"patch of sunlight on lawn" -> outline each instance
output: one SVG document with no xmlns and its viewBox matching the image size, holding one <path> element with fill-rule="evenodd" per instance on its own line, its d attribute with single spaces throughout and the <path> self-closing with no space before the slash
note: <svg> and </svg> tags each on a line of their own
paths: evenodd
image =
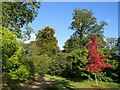
<svg viewBox="0 0 120 90">
<path fill-rule="evenodd" d="M 65 78 L 59 77 L 57 76 L 45 75 L 47 77 L 55 80 L 56 82 L 57 87 L 58 86 L 64 87 L 69 86 L 71 88 L 94 88 L 91 86 L 96 85 L 95 80 L 91 81 L 85 80 L 87 81 L 79 82 L 75 82 L 68 80 Z M 117 83 L 107 82 L 98 81 L 99 86 L 101 86 L 103 88 L 118 88 L 119 85 L 120 87 L 120 84 Z M 57 85 L 57 84 L 58 84 L 59 85 Z"/>
</svg>

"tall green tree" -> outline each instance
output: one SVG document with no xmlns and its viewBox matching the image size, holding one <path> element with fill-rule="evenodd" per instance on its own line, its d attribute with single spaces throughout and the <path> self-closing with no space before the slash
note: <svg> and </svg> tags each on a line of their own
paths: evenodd
<svg viewBox="0 0 120 90">
<path fill-rule="evenodd" d="M 28 24 L 34 20 L 38 13 L 37 10 L 38 12 L 38 8 L 40 8 L 40 3 L 36 2 L 2 2 L 2 26 L 9 28 L 9 30 L 14 32 L 19 37 L 21 37 L 22 32 L 21 29 L 24 25 L 25 27 L 29 25 Z M 28 29 L 28 26 L 26 30 L 28 33 L 25 33 L 29 35 L 27 36 L 30 36 L 31 29 Z"/>
<path fill-rule="evenodd" d="M 75 30 L 74 36 L 75 35 L 76 35 L 80 38 L 81 42 L 81 46 L 86 44 L 83 42 L 86 41 L 84 40 L 87 35 L 91 34 L 95 34 L 103 36 L 103 30 L 105 25 L 107 25 L 107 23 L 103 21 L 99 24 L 97 21 L 97 18 L 95 18 L 92 11 L 89 11 L 85 9 L 75 9 L 73 12 L 73 19 L 72 17 L 73 20 L 69 28 L 73 30 Z"/>
<path fill-rule="evenodd" d="M 71 38 L 66 41 L 64 46 L 65 52 L 69 52 L 76 49 L 83 48 L 81 47 L 86 45 L 86 44 L 89 40 L 89 38 L 91 34 L 96 35 L 104 42 L 103 39 L 104 36 L 103 35 L 104 26 L 108 24 L 107 23 L 103 21 L 100 23 L 97 22 L 97 18 L 95 18 L 92 11 L 89 11 L 85 9 L 75 9 L 73 12 L 73 18 L 72 18 L 73 20 L 69 28 L 70 28 L 70 29 L 75 31 L 71 37 Z"/>
<path fill-rule="evenodd" d="M 40 55 L 43 54 L 53 55 L 54 54 L 59 50 L 58 46 L 58 42 L 55 36 L 54 37 L 55 31 L 54 29 L 49 27 L 48 25 L 47 27 L 46 27 L 43 29 L 38 31 L 37 35 L 36 36 L 36 43 L 39 47 Z"/>
</svg>

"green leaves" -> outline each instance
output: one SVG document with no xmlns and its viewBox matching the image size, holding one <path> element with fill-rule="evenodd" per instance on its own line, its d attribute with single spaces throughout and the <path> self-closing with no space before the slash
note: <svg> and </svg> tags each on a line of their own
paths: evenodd
<svg viewBox="0 0 120 90">
<path fill-rule="evenodd" d="M 12 79 L 16 79 L 25 80 L 28 78 L 29 78 L 30 71 L 29 73 L 29 71 L 25 65 L 21 65 L 17 70 L 13 71 L 11 69 L 10 73 L 12 77 Z"/>
<path fill-rule="evenodd" d="M 23 38 L 26 40 L 28 40 L 32 37 L 29 35 L 33 32 L 33 28 L 31 28 L 31 27 L 27 25 L 25 28 L 27 30 L 22 32 L 25 34 L 23 34 Z"/>
<path fill-rule="evenodd" d="M 16 35 L 11 32 L 9 32 L 7 28 L 1 27 L 2 31 L 2 38 L 3 36 L 2 41 L 2 50 L 3 56 L 3 60 L 7 60 L 6 59 L 11 57 L 15 52 L 18 48 L 19 46 L 18 41 L 16 39 Z"/>
<path fill-rule="evenodd" d="M 66 53 L 58 52 L 60 53 L 55 54 L 53 58 L 52 59 L 51 66 L 50 64 L 50 69 L 48 73 L 52 75 L 65 76 L 66 76 L 71 67 L 71 63 L 67 58 L 68 54 Z"/>
<path fill-rule="evenodd" d="M 10 32 L 7 28 L 3 27 L 1 27 L 2 31 L 2 71 L 3 81 L 6 81 L 2 84 L 7 85 L 13 87 L 14 87 L 18 84 L 13 80 L 24 80 L 29 78 L 30 77 L 29 74 L 30 74 L 29 69 L 25 66 L 27 65 L 22 65 L 21 58 L 23 54 L 23 49 L 19 44 L 18 40 L 15 38 L 17 37 L 14 33 Z M 6 75 L 9 75 L 9 77 L 6 77 Z M 15 82 L 11 84 L 10 81 L 13 82 Z"/>
<path fill-rule="evenodd" d="M 38 14 L 37 11 L 39 7 L 40 9 L 40 3 L 36 2 L 2 2 L 2 26 L 9 28 L 10 31 L 15 31 L 17 34 L 16 33 L 17 37 L 21 37 L 22 31 L 21 33 L 21 29 L 23 26 L 27 26 L 30 22 L 32 22 L 37 15 Z"/>
<path fill-rule="evenodd" d="M 72 37 L 66 41 L 64 47 L 63 45 L 65 52 L 67 52 L 68 53 L 76 49 L 79 49 L 80 47 L 80 41 L 81 41 L 79 37 L 76 35 L 72 35 L 74 36 L 70 36 Z"/>
<path fill-rule="evenodd" d="M 107 25 L 106 21 L 105 23 L 104 21 L 99 24 L 97 21 L 97 17 L 96 19 L 93 15 L 93 12 L 91 11 L 89 11 L 85 9 L 75 9 L 73 12 L 73 19 L 72 17 L 73 20 L 69 28 L 76 31 L 75 32 L 73 35 L 77 35 L 80 39 L 81 41 L 80 45 L 81 43 L 81 46 L 86 44 L 83 43 L 85 43 L 83 39 L 87 36 L 91 34 L 95 34 L 98 35 L 103 36 L 103 30 L 105 25 Z"/>
<path fill-rule="evenodd" d="M 36 36 L 36 45 L 40 46 L 39 47 L 40 54 L 48 54 L 49 56 L 55 54 L 58 50 L 58 42 L 55 36 L 54 37 L 55 31 L 52 27 L 51 29 L 48 25 L 48 27 L 46 27 L 43 29 L 38 31 L 38 34 Z"/>
<path fill-rule="evenodd" d="M 90 75 L 86 72 L 84 68 L 85 68 L 87 61 L 88 63 L 88 59 L 87 56 L 88 58 L 87 52 L 87 48 L 85 47 L 77 49 L 76 49 L 69 53 L 67 57 L 67 61 L 70 62 L 70 67 L 69 68 L 68 75 L 65 76 L 69 76 L 71 78 L 75 78 L 73 79 L 77 78 L 82 79 L 86 79 L 90 77 Z M 86 75 L 87 73 L 87 77 Z"/>
</svg>

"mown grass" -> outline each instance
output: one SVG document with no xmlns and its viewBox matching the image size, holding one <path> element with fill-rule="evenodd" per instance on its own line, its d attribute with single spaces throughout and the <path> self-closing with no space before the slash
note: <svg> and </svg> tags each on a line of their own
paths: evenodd
<svg viewBox="0 0 120 90">
<path fill-rule="evenodd" d="M 55 80 L 55 81 L 52 86 L 52 89 L 50 90 L 62 90 L 60 89 L 65 90 L 73 90 L 81 88 L 96 88 L 92 86 L 95 86 L 95 81 L 93 80 L 94 81 L 89 81 L 75 82 L 68 80 L 65 78 L 55 76 L 45 75 L 47 77 Z M 120 86 L 120 84 L 116 83 L 108 82 L 104 82 L 100 81 L 98 82 L 100 87 L 99 89 L 102 90 L 103 89 L 107 90 L 109 87 L 109 90 L 111 90 L 113 87 L 114 89 L 119 87 L 117 86 Z"/>
</svg>

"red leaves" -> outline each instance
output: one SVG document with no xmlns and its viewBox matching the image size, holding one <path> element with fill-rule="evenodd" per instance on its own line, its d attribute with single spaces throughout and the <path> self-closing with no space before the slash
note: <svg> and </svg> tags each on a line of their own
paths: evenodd
<svg viewBox="0 0 120 90">
<path fill-rule="evenodd" d="M 89 55 L 90 61 L 89 59 L 88 64 L 85 68 L 85 70 L 90 71 L 92 71 L 96 73 L 99 73 L 102 69 L 110 67 L 111 69 L 111 65 L 107 64 L 104 63 L 104 60 L 108 57 L 106 56 L 100 56 L 98 50 L 98 45 L 97 38 L 94 34 L 94 36 L 91 36 L 90 39 L 91 39 L 91 43 L 87 43 L 87 47 L 89 51 L 88 53 Z"/>
</svg>

